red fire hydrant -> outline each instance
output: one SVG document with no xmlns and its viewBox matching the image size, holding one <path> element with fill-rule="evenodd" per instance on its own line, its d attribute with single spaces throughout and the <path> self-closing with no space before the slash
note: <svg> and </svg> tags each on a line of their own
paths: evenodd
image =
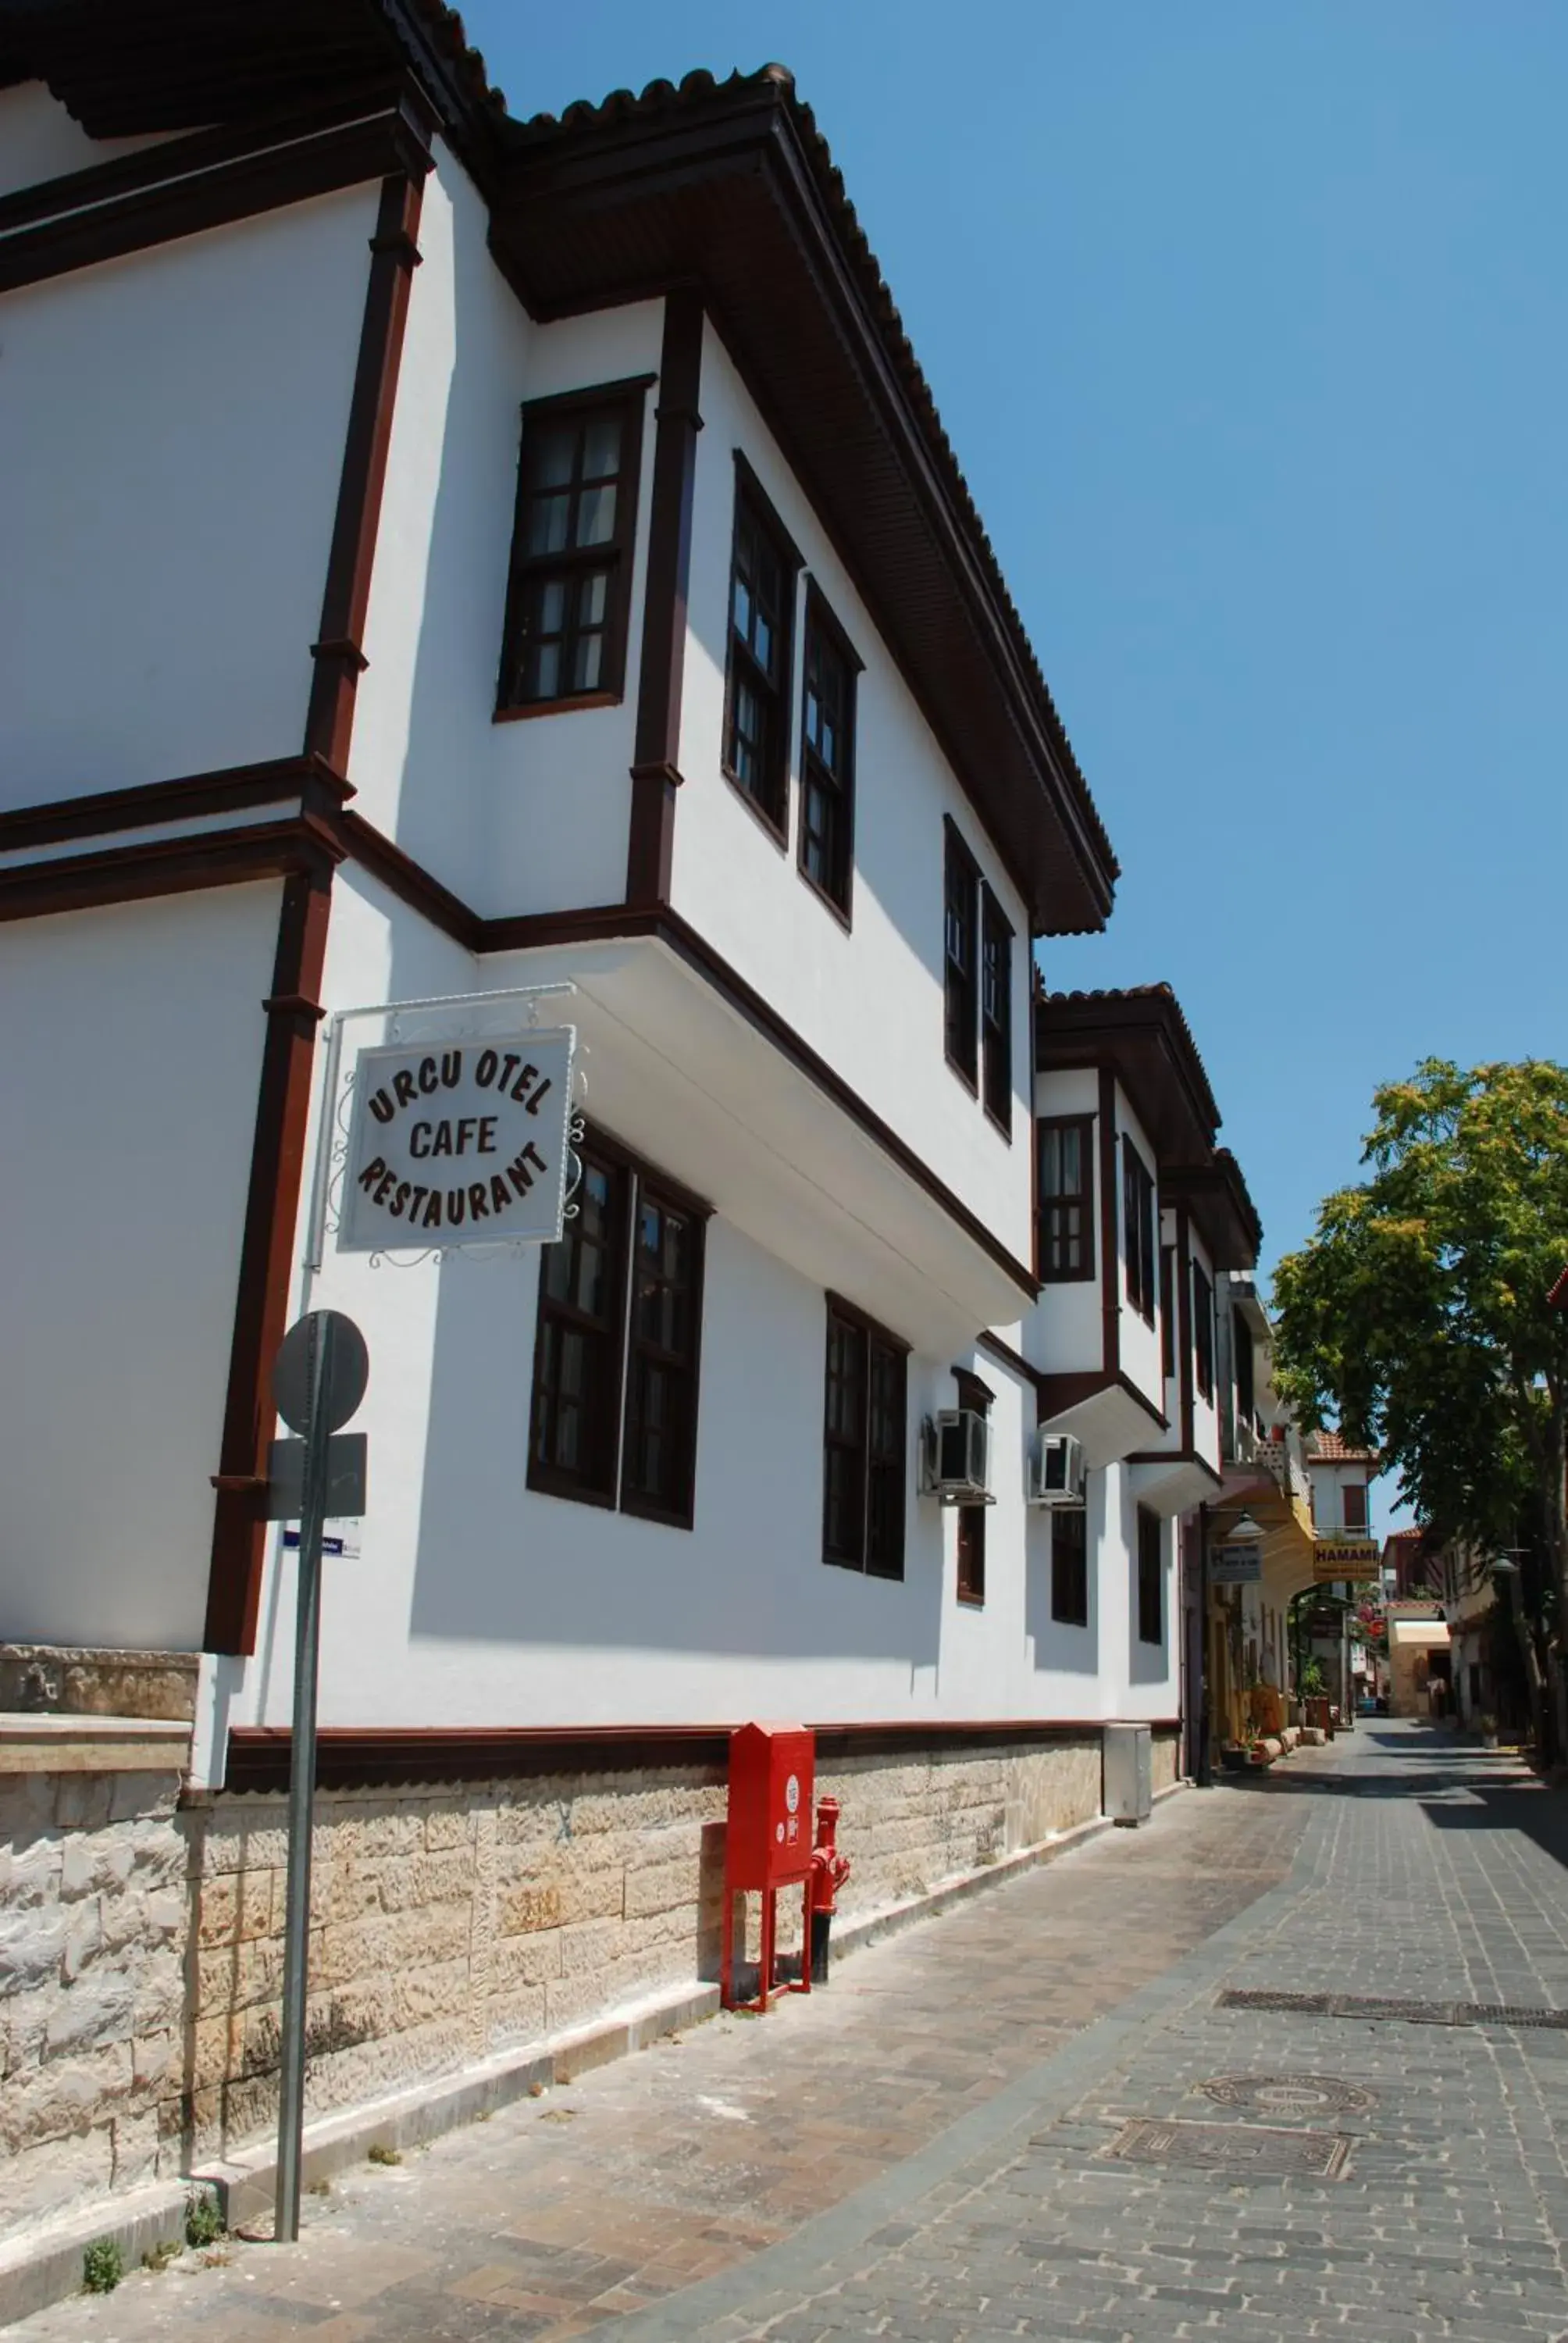
<svg viewBox="0 0 1568 2343">
<path fill-rule="evenodd" d="M 851 1860 L 836 1850 L 836 1835 L 840 1811 L 838 1800 L 827 1795 L 818 1803 L 815 1837 L 808 1892 L 809 1916 L 809 1973 L 812 1985 L 826 1985 L 829 1978 L 829 1936 L 837 1894 L 851 1875 Z"/>
</svg>

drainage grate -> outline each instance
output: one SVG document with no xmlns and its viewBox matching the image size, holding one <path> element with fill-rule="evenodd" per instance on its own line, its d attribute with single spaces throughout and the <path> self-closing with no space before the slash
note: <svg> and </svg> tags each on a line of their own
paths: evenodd
<svg viewBox="0 0 1568 2343">
<path fill-rule="evenodd" d="M 1343 2172 L 1350 2151 L 1351 2140 L 1338 2134 L 1267 2129 L 1252 2126 L 1139 2119 L 1127 2123 L 1104 2153 L 1114 2159 L 1204 2168 L 1226 2168 L 1240 2177 L 1338 2178 Z"/>
<path fill-rule="evenodd" d="M 1375 2094 L 1337 2077 L 1314 2075 L 1238 2076 L 1215 2077 L 1199 2086 L 1201 2092 L 1218 2104 L 1280 2117 L 1298 2117 L 1303 2119 L 1365 2111 L 1376 2105 Z"/>
<path fill-rule="evenodd" d="M 1495 2026 L 1568 2031 L 1568 2009 L 1472 2003 L 1252 1989 L 1225 1989 L 1219 1995 L 1217 2004 L 1221 2008 L 1329 2016 L 1370 2022 L 1391 2021 L 1448 2026 Z"/>
<path fill-rule="evenodd" d="M 1432 2001 L 1379 1996 L 1334 1996 L 1330 2002 L 1329 2014 L 1335 2016 L 1371 2021 L 1383 2020 L 1449 2026 L 1458 2024 L 1458 2004 L 1447 2001 Z"/>
<path fill-rule="evenodd" d="M 1229 1989 L 1220 1994 L 1219 2006 L 1277 2012 L 1329 2013 L 1329 1996 L 1322 1993 L 1302 1993 L 1265 1989 Z"/>
<path fill-rule="evenodd" d="M 1462 2004 L 1458 2006 L 1457 2023 L 1473 2026 L 1494 2025 L 1527 2028 L 1568 2030 L 1568 2011 L 1524 2006 Z"/>
</svg>

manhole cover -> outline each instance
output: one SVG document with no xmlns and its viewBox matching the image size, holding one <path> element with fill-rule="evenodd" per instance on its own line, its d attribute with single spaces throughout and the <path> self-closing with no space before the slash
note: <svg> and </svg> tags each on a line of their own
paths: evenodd
<svg viewBox="0 0 1568 2343">
<path fill-rule="evenodd" d="M 1331 2133 L 1268 2129 L 1252 2126 L 1138 2119 L 1125 2125 L 1105 2153 L 1110 2157 L 1130 2161 L 1235 2170 L 1241 2177 L 1338 2178 L 1344 2170 L 1352 2143 L 1345 2137 Z"/>
<path fill-rule="evenodd" d="M 1241 2075 L 1215 2077 L 1199 2086 L 1205 2095 L 1221 2105 L 1280 2117 L 1306 2118 L 1365 2111 L 1375 2105 L 1375 2095 L 1340 2078 L 1314 2075 L 1260 2076 Z"/>
</svg>

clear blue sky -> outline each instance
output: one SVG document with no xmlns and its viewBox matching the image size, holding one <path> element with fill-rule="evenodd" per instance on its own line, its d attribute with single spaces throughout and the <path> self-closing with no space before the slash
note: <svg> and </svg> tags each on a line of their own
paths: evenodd
<svg viewBox="0 0 1568 2343">
<path fill-rule="evenodd" d="M 930 1 L 594 0 L 568 12 L 484 0 L 465 19 L 517 115 L 689 70 L 786 62 L 815 110 L 900 308 L 1125 870 L 1107 934 L 1042 948 L 1053 986 L 1171 981 L 1187 1011 L 1266 1228 L 1266 1263 L 1306 1236 L 1322 1193 L 1354 1177 L 1372 1085 L 1426 1055 L 1567 1056 L 1563 710 L 1568 611 L 1568 325 L 1563 254 L 1568 207 L 1568 5 L 1553 0 L 973 0 L 960 14 Z"/>
</svg>

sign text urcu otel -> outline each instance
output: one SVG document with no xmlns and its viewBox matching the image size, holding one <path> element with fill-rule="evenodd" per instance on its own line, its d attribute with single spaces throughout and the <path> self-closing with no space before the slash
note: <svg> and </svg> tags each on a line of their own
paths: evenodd
<svg viewBox="0 0 1568 2343">
<path fill-rule="evenodd" d="M 423 1249 L 474 1242 L 555 1242 L 561 1233 L 576 1034 L 571 1028 L 363 1051 L 357 1060 L 352 1126 L 337 1242 L 344 1250 L 376 1250 L 411 1244 Z"/>
</svg>

